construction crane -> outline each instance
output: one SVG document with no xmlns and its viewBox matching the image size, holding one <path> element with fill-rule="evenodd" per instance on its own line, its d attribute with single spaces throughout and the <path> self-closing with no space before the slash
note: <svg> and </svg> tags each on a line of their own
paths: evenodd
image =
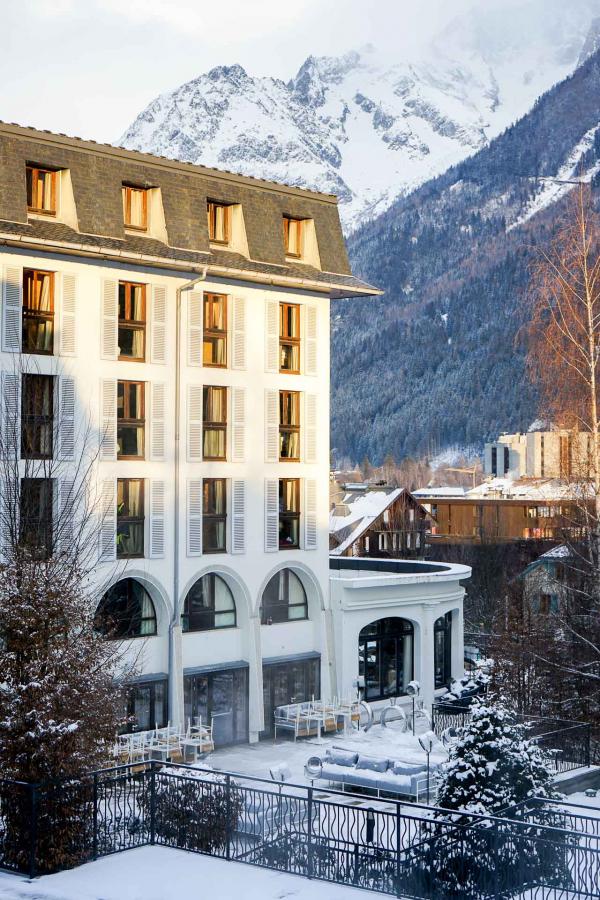
<svg viewBox="0 0 600 900">
<path fill-rule="evenodd" d="M 476 477 L 480 470 L 479 471 L 479 466 L 475 465 L 470 467 L 444 467 L 445 471 L 449 472 L 453 472 L 465 474 L 471 474 L 473 481 L 473 488 L 476 487 Z"/>
</svg>

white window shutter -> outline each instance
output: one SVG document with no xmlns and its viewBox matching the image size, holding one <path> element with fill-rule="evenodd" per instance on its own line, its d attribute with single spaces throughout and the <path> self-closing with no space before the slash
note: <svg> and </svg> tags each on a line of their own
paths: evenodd
<svg viewBox="0 0 600 900">
<path fill-rule="evenodd" d="M 304 396 L 304 463 L 313 464 L 317 462 L 317 395 L 312 393 L 306 393 Z"/>
<path fill-rule="evenodd" d="M 193 366 L 201 366 L 203 361 L 203 294 L 199 292 L 190 292 L 188 300 L 188 365 Z"/>
<path fill-rule="evenodd" d="M 59 382 L 59 438 L 60 458 L 64 460 L 70 460 L 74 458 L 75 446 L 75 382 L 73 378 L 67 377 L 60 377 Z M 116 401 L 115 403 L 115 415 L 116 413 Z"/>
<path fill-rule="evenodd" d="M 116 359 L 118 355 L 118 281 L 111 279 L 104 279 L 102 286 L 102 316 L 101 339 L 101 356 L 105 359 Z"/>
<path fill-rule="evenodd" d="M 267 298 L 265 307 L 266 313 L 266 343 L 265 366 L 266 371 L 271 372 L 279 372 L 279 302 Z"/>
<path fill-rule="evenodd" d="M 76 487 L 74 479 L 60 479 L 58 482 L 57 515 L 54 539 L 56 550 L 61 554 L 72 553 L 75 531 L 74 517 L 75 513 L 75 495 Z"/>
<path fill-rule="evenodd" d="M 102 379 L 100 388 L 101 400 L 101 411 L 100 419 L 101 423 L 100 448 L 100 460 L 116 460 L 117 448 L 117 379 Z"/>
<path fill-rule="evenodd" d="M 243 462 L 245 458 L 245 449 L 246 435 L 245 420 L 246 392 L 244 388 L 231 388 L 232 406 L 232 437 L 231 458 L 233 462 Z"/>
<path fill-rule="evenodd" d="M 20 430 L 20 375 L 12 372 L 2 372 L 2 455 L 8 457 L 20 455 L 20 445 L 21 441 Z"/>
<path fill-rule="evenodd" d="M 265 462 L 279 462 L 279 390 L 265 389 Z"/>
<path fill-rule="evenodd" d="M 276 552 L 279 548 L 279 483 L 278 479 L 265 479 L 265 552 Z"/>
<path fill-rule="evenodd" d="M 167 292 L 165 287 L 160 285 L 153 285 L 152 290 L 151 325 L 151 359 L 152 363 L 164 364 L 166 360 L 166 337 L 167 315 Z"/>
<path fill-rule="evenodd" d="M 154 382 L 147 387 L 150 389 L 150 456 L 151 460 L 156 461 L 164 460 L 165 456 L 165 415 L 166 393 L 166 384 L 162 382 Z"/>
<path fill-rule="evenodd" d="M 62 277 L 62 299 L 60 311 L 60 354 L 63 356 L 76 356 L 76 316 L 77 294 L 77 278 L 74 274 L 65 273 Z"/>
<path fill-rule="evenodd" d="M 20 480 L 16 478 L 1 478 L 0 483 L 0 551 L 5 560 L 9 557 L 18 540 L 20 507 L 19 500 Z"/>
<path fill-rule="evenodd" d="M 231 510 L 232 508 L 231 547 L 231 554 L 243 554 L 246 550 L 246 484 L 244 480 L 233 479 L 231 483 L 232 497 Z"/>
<path fill-rule="evenodd" d="M 201 478 L 195 478 L 187 480 L 187 557 L 194 557 L 202 555 L 202 527 L 203 491 Z"/>
<path fill-rule="evenodd" d="M 101 513 L 99 559 L 100 562 L 108 562 L 116 560 L 116 542 L 117 520 L 116 495 L 116 480 L 113 478 L 102 481 L 101 502 Z"/>
<path fill-rule="evenodd" d="M 151 479 L 150 484 L 150 521 L 149 554 L 150 558 L 163 558 L 165 554 L 165 484 L 164 480 Z"/>
<path fill-rule="evenodd" d="M 305 308 L 305 374 L 313 376 L 317 375 L 317 356 L 318 352 L 317 339 L 317 307 L 308 304 Z"/>
<path fill-rule="evenodd" d="M 232 348 L 231 359 L 231 366 L 233 369 L 244 370 L 246 367 L 246 302 L 244 297 L 233 297 L 233 304 Z"/>
<path fill-rule="evenodd" d="M 202 461 L 203 455 L 202 417 L 203 395 L 203 386 L 195 384 L 188 385 L 187 412 L 188 423 L 187 458 L 189 462 L 195 462 Z"/>
<path fill-rule="evenodd" d="M 304 484 L 304 550 L 315 550 L 317 547 L 317 483 L 315 479 L 305 479 Z"/>
<path fill-rule="evenodd" d="M 19 352 L 21 345 L 21 321 L 22 289 L 22 269 L 18 267 L 7 267 L 3 271 L 3 287 L 2 298 L 3 302 L 2 315 L 2 350 L 6 352 Z"/>
</svg>

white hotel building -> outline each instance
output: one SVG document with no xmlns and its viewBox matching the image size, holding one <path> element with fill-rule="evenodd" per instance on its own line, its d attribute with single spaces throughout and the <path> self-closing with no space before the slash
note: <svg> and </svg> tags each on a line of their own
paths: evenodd
<svg viewBox="0 0 600 900">
<path fill-rule="evenodd" d="M 339 560 L 330 578 L 328 543 L 329 487 L 329 301 L 378 293 L 351 275 L 334 197 L 18 126 L 0 125 L 0 222 L 3 421 L 17 417 L 23 459 L 59 462 L 60 477 L 21 481 L 22 534 L 52 532 L 52 516 L 69 501 L 69 471 L 76 466 L 87 425 L 98 457 L 93 470 L 98 501 L 98 624 L 113 636 L 126 639 L 139 668 L 129 704 L 141 727 L 200 715 L 213 723 L 216 743 L 252 740 L 271 733 L 274 706 L 314 696 L 351 695 L 361 674 L 370 700 L 403 694 L 408 679 L 419 678 L 426 703 L 451 675 L 462 675 L 462 579 L 469 576 L 466 567 L 394 562 L 388 570 L 374 571 L 372 561 Z"/>
</svg>

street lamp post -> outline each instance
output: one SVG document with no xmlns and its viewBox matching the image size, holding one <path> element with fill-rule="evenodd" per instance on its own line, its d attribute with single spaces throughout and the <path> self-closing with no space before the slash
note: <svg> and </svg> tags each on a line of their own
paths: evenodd
<svg viewBox="0 0 600 900">
<path fill-rule="evenodd" d="M 429 806 L 430 800 L 430 757 L 433 747 L 433 740 L 431 736 L 421 735 L 418 740 L 427 757 L 427 803 Z"/>
<path fill-rule="evenodd" d="M 409 682 L 406 689 L 408 694 L 412 699 L 412 731 L 413 737 L 416 732 L 415 728 L 416 708 L 416 699 L 420 691 L 420 685 L 418 681 L 414 680 Z"/>
</svg>

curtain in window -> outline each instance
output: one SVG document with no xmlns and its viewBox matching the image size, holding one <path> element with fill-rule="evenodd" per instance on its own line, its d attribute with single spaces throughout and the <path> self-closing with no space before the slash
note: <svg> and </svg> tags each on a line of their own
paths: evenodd
<svg viewBox="0 0 600 900">
<path fill-rule="evenodd" d="M 141 608 L 141 622 L 140 633 L 142 636 L 147 635 L 152 635 L 156 633 L 155 613 L 153 605 L 148 593 L 144 590 Z"/>
<path fill-rule="evenodd" d="M 52 192 L 54 173 L 40 173 L 38 180 L 38 208 L 46 210 L 52 210 Z"/>
<path fill-rule="evenodd" d="M 215 241 L 226 241 L 226 214 L 224 206 L 215 205 Z"/>
<path fill-rule="evenodd" d="M 130 224 L 139 227 L 143 227 L 144 223 L 143 210 L 143 191 L 132 190 L 129 192 L 130 200 Z"/>
</svg>

